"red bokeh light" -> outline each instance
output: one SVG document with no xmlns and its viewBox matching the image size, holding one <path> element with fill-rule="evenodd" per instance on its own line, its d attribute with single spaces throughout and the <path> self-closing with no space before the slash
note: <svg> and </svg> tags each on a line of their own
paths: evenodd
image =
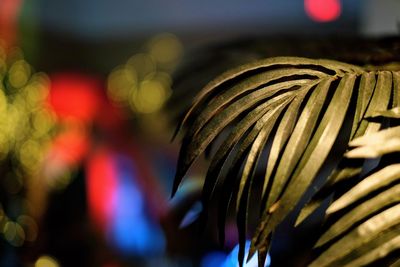
<svg viewBox="0 0 400 267">
<path fill-rule="evenodd" d="M 72 73 L 62 73 L 51 76 L 51 88 L 49 96 L 49 101 L 52 108 L 61 120 L 71 118 L 85 122 L 88 122 L 93 120 L 100 107 L 102 99 L 101 100 L 102 85 L 101 81 L 93 77 Z"/>
<path fill-rule="evenodd" d="M 340 15 L 341 13 L 341 5 L 340 0 L 305 0 L 304 2 L 305 10 L 308 16 L 313 20 L 319 22 L 328 22 L 336 20 Z"/>
<path fill-rule="evenodd" d="M 101 230 L 106 229 L 113 215 L 114 206 L 115 199 L 114 195 L 116 191 L 117 181 L 117 169 L 112 154 L 108 149 L 102 148 L 93 152 L 86 165 L 86 172 L 87 192 L 89 211 L 92 218 L 97 227 Z"/>
</svg>

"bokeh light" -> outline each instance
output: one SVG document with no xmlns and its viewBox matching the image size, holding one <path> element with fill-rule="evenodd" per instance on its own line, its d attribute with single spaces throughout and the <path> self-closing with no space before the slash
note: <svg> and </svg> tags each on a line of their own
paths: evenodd
<svg viewBox="0 0 400 267">
<path fill-rule="evenodd" d="M 28 192 L 42 190 L 37 188 L 31 188 L 32 180 L 38 179 L 44 157 L 54 134 L 56 119 L 45 101 L 49 88 L 49 79 L 42 73 L 36 73 L 33 69 L 24 59 L 21 50 L 17 48 L 10 48 L 6 54 L 4 47 L 0 49 L 0 174 L 3 178 L 1 182 L 2 190 L 7 194 L 2 198 L 3 206 L 0 202 L 0 234 L 11 246 L 20 247 L 26 242 L 32 242 L 36 240 L 38 232 L 38 227 L 35 219 L 28 214 L 33 208 L 27 198 Z"/>
<path fill-rule="evenodd" d="M 56 259 L 52 257 L 46 255 L 42 255 L 44 256 L 39 257 L 35 263 L 34 267 L 58 267 L 60 266 Z"/>
<path fill-rule="evenodd" d="M 340 16 L 341 12 L 341 4 L 340 0 L 305 0 L 304 3 L 305 10 L 309 17 L 313 20 L 317 22 L 330 22 L 335 20 Z"/>
<path fill-rule="evenodd" d="M 161 110 L 165 103 L 172 93 L 171 89 L 172 81 L 171 74 L 180 60 L 183 50 L 182 45 L 177 37 L 171 34 L 161 34 L 153 38 L 147 43 L 145 52 L 134 55 L 123 65 L 117 67 L 108 75 L 107 92 L 110 99 L 121 106 L 129 107 L 131 111 L 137 114 L 153 114 Z"/>
</svg>

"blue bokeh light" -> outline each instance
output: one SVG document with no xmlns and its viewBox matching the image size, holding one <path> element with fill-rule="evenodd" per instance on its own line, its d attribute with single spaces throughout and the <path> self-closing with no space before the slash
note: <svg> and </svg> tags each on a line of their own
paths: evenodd
<svg viewBox="0 0 400 267">
<path fill-rule="evenodd" d="M 123 253 L 140 256 L 146 256 L 160 254 L 165 250 L 165 239 L 160 227 L 147 213 L 143 195 L 135 181 L 137 179 L 135 170 L 130 161 L 120 156 L 117 161 L 118 175 L 118 184 L 116 190 L 116 203 L 110 229 L 112 243 Z"/>
</svg>

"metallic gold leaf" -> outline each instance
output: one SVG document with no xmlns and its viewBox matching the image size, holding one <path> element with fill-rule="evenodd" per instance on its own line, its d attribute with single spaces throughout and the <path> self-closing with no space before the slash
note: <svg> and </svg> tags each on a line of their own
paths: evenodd
<svg viewBox="0 0 400 267">
<path fill-rule="evenodd" d="M 265 212 L 260 223 L 270 217 L 269 221 L 262 229 L 258 228 L 252 242 L 256 248 L 259 248 L 266 238 L 271 232 L 288 214 L 292 210 L 313 180 L 326 158 L 331 149 L 333 144 L 336 139 L 348 109 L 353 91 L 353 87 L 356 77 L 354 74 L 345 74 L 341 80 L 329 105 L 323 116 L 322 120 L 301 158 L 301 159 L 294 172 L 293 177 L 287 187 L 279 201 L 279 205 L 275 212 L 270 213 Z"/>
<path fill-rule="evenodd" d="M 365 243 L 370 241 L 377 237 L 380 233 L 387 229 L 400 223 L 400 203 L 376 215 L 366 221 L 358 226 L 348 234 L 341 239 L 336 242 L 325 251 L 315 260 L 308 266 L 313 267 L 319 267 L 328 266 L 334 261 L 344 256 L 349 253 L 354 249 L 360 246 Z"/>
<path fill-rule="evenodd" d="M 268 157 L 266 172 L 263 184 L 261 199 L 265 199 L 266 190 L 271 177 L 273 171 L 278 161 L 279 155 L 281 151 L 291 135 L 295 125 L 297 121 L 297 115 L 299 111 L 300 106 L 309 90 L 304 90 L 303 93 L 295 97 L 295 98 L 290 105 L 281 120 L 273 141 L 270 153 Z"/>
<path fill-rule="evenodd" d="M 327 210 L 327 214 L 333 213 L 351 204 L 372 192 L 391 183 L 400 179 L 400 164 L 396 164 L 390 165 L 372 174 L 364 179 L 359 183 L 343 195 L 337 200 L 332 203 Z"/>
<path fill-rule="evenodd" d="M 293 66 L 306 68 L 312 66 L 319 68 L 328 74 L 348 72 L 361 72 L 362 68 L 352 65 L 331 60 L 326 60 L 322 59 L 318 60 L 298 57 L 273 57 L 246 64 L 225 72 L 207 84 L 196 97 L 191 107 L 178 126 L 176 132 L 178 132 L 188 119 L 204 100 L 219 86 L 226 82 L 244 74 L 259 69 L 265 69 L 273 67 L 282 67 Z"/>
<path fill-rule="evenodd" d="M 392 118 L 399 119 L 400 117 L 400 107 L 395 107 L 393 108 L 388 110 L 378 111 L 374 112 L 370 117 L 371 118 L 381 117 Z"/>
<path fill-rule="evenodd" d="M 318 247 L 323 245 L 339 235 L 345 232 L 355 224 L 360 221 L 367 217 L 368 215 L 372 214 L 386 206 L 396 203 L 400 202 L 400 184 L 395 186 L 394 186 L 372 198 L 364 202 L 347 213 L 343 216 L 330 227 L 319 239 L 315 246 Z"/>
<path fill-rule="evenodd" d="M 298 216 L 296 226 L 325 201 L 327 197 L 333 196 L 334 201 L 327 210 L 328 215 L 362 200 L 362 205 L 349 209 L 343 214 L 327 217 L 337 219 L 321 237 L 316 246 L 321 246 L 339 238 L 313 262 L 311 266 L 326 266 L 340 261 L 343 265 L 370 263 L 396 249 L 392 228 L 399 224 L 400 214 L 390 216 L 390 212 L 398 212 L 399 185 L 388 188 L 389 184 L 396 183 L 400 177 L 400 164 L 384 165 L 350 189 L 354 183 L 350 182 L 348 191 L 337 199 L 336 190 L 348 180 L 361 176 L 364 159 L 386 155 L 400 150 L 400 131 L 397 127 L 381 130 L 383 123 L 400 117 L 399 72 L 362 68 L 335 61 L 288 57 L 277 57 L 250 63 L 226 72 L 206 85 L 197 97 L 177 129 L 185 127 L 186 131 L 179 157 L 173 192 L 177 190 L 179 183 L 193 162 L 218 138 L 216 152 L 213 156 L 204 183 L 202 199 L 206 211 L 214 196 L 219 200 L 218 211 L 218 222 L 220 241 L 224 240 L 224 228 L 230 205 L 234 200 L 239 236 L 239 264 L 243 265 L 244 247 L 253 192 L 253 183 L 262 153 L 265 149 L 267 142 L 271 142 L 262 188 L 260 199 L 263 213 L 253 238 L 249 254 L 249 259 L 258 250 L 261 265 L 270 246 L 273 231 L 298 203 L 305 192 L 312 184 L 337 139 L 341 128 L 347 116 L 353 119 L 351 130 L 346 137 L 352 147 L 339 162 L 337 169 L 329 177 L 322 188 L 315 188 L 316 193 Z M 356 103 L 355 108 L 348 108 L 352 100 Z M 330 92 L 334 95 L 331 99 L 327 99 Z M 347 247 L 346 251 L 340 251 L 341 247 Z"/>
<path fill-rule="evenodd" d="M 385 243 L 378 247 L 365 253 L 362 257 L 360 257 L 353 261 L 345 265 L 342 266 L 346 267 L 359 266 L 364 266 L 376 260 L 384 257 L 390 253 L 395 250 L 400 249 L 400 231 L 397 232 L 393 234 L 397 235 L 395 236 L 390 240 L 385 242 Z"/>
<path fill-rule="evenodd" d="M 360 174 L 362 170 L 362 167 L 346 167 L 344 168 L 338 168 L 331 173 L 326 182 L 322 188 L 315 190 L 318 191 L 301 210 L 296 220 L 295 225 L 296 227 L 300 224 L 310 215 L 318 208 L 319 208 L 326 198 L 327 198 L 335 191 L 335 187 L 338 183 L 351 178 Z"/>
<path fill-rule="evenodd" d="M 330 265 L 343 266 L 364 266 L 378 259 L 385 257 L 387 254 L 396 249 L 396 246 L 394 246 L 392 241 L 397 239 L 400 233 L 400 223 L 390 228 L 379 233 L 376 237 L 369 241 L 360 245 L 360 246 L 351 251 L 343 257 L 335 259 L 335 261 Z"/>
<path fill-rule="evenodd" d="M 271 188 L 265 207 L 268 209 L 277 200 L 306 147 L 310 139 L 328 92 L 332 79 L 328 78 L 320 82 L 316 88 L 315 88 L 299 118 L 287 144 L 279 163 Z"/>
<path fill-rule="evenodd" d="M 365 113 L 364 117 L 369 117 L 377 111 L 387 110 L 389 104 L 392 91 L 392 73 L 388 71 L 382 71 L 377 73 L 378 77 L 375 90 Z M 370 122 L 364 119 L 362 120 L 358 131 L 354 136 L 354 138 L 360 137 L 362 135 L 372 133 L 378 131 L 381 127 L 381 122 Z"/>
<path fill-rule="evenodd" d="M 368 105 L 370 101 L 375 88 L 376 81 L 375 77 L 375 73 L 371 72 L 366 72 L 361 75 L 361 78 L 358 93 L 356 108 L 353 124 L 350 137 L 353 137 L 358 129 L 367 109 Z"/>
</svg>

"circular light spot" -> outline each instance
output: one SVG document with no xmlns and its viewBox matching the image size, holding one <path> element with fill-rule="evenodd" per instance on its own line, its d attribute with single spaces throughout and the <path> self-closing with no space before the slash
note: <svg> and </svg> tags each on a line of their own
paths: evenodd
<svg viewBox="0 0 400 267">
<path fill-rule="evenodd" d="M 41 109 L 33 114 L 32 122 L 33 126 L 33 127 L 40 136 L 44 135 L 44 134 L 48 133 L 53 126 L 55 122 L 55 119 L 53 114 L 47 110 L 45 109 Z"/>
<path fill-rule="evenodd" d="M 25 235 L 24 231 L 21 226 L 17 223 L 10 221 L 9 221 L 5 223 L 3 230 L 4 236 L 7 241 L 12 245 L 16 247 L 20 246 L 24 243 L 25 239 Z"/>
<path fill-rule="evenodd" d="M 149 48 L 151 56 L 157 61 L 162 64 L 172 64 L 176 62 L 180 57 L 183 49 L 182 45 L 176 36 L 172 34 L 167 33 L 156 36 L 152 39 L 149 44 Z"/>
<path fill-rule="evenodd" d="M 53 258 L 49 256 L 45 255 L 44 255 L 40 257 L 39 257 L 35 263 L 35 267 L 58 267 L 60 266 L 56 259 Z"/>
<path fill-rule="evenodd" d="M 341 13 L 341 5 L 340 0 L 305 0 L 304 3 L 305 10 L 308 16 L 313 20 L 317 22 L 328 22 L 336 20 L 340 15 Z"/>
<path fill-rule="evenodd" d="M 156 67 L 157 67 L 153 59 L 150 55 L 142 53 L 135 55 L 128 60 L 126 66 L 128 71 L 135 70 L 137 74 L 137 78 L 140 80 L 144 78 L 146 76 L 156 71 Z"/>
<path fill-rule="evenodd" d="M 141 83 L 138 91 L 133 94 L 133 105 L 135 109 L 139 112 L 144 113 L 152 113 L 157 111 L 161 108 L 165 101 L 168 96 L 167 90 L 161 83 L 156 80 L 146 80 Z"/>
<path fill-rule="evenodd" d="M 107 93 L 110 98 L 117 103 L 121 104 L 129 98 L 130 91 L 135 89 L 137 82 L 137 78 L 135 69 L 131 68 L 129 69 L 125 67 L 119 67 L 110 73 L 108 78 Z"/>
<path fill-rule="evenodd" d="M 41 159 L 42 153 L 41 147 L 38 142 L 31 140 L 29 140 L 22 144 L 22 145 L 19 152 L 19 159 L 25 168 L 30 171 L 34 171 L 38 165 Z"/>
<path fill-rule="evenodd" d="M 30 66 L 23 60 L 17 60 L 11 67 L 9 71 L 9 81 L 11 85 L 15 88 L 20 88 L 26 84 L 27 83 L 30 76 L 31 72 Z"/>
</svg>

